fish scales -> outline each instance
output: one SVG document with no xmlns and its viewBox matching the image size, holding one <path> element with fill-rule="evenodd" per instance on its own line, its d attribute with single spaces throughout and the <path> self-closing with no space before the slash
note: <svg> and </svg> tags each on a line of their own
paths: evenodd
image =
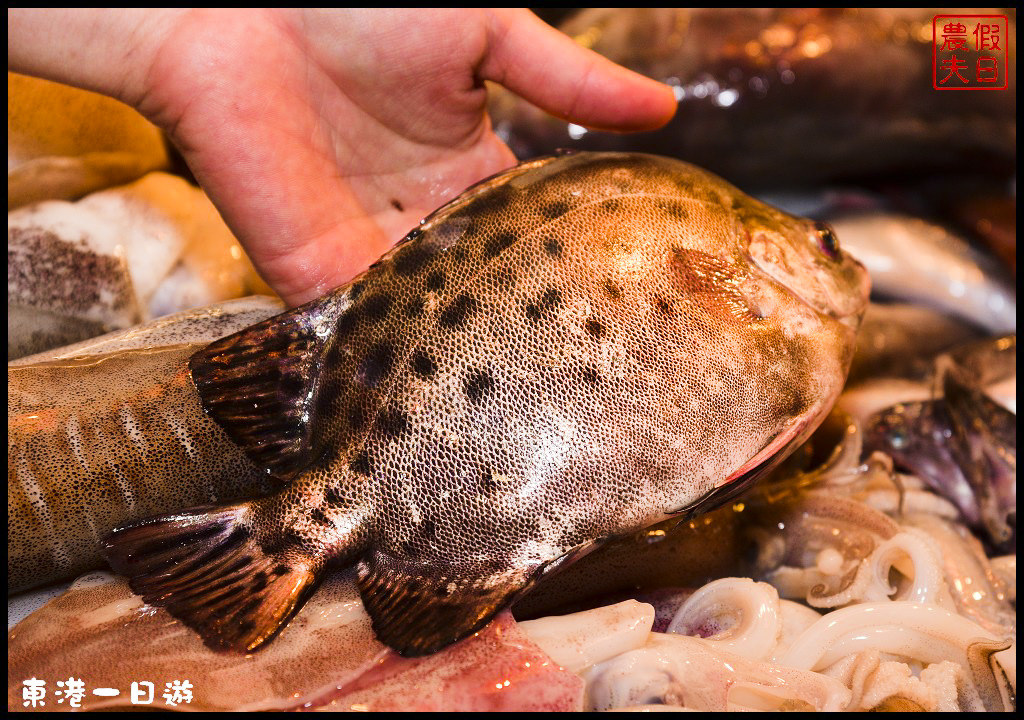
<svg viewBox="0 0 1024 720">
<path fill-rule="evenodd" d="M 235 449 L 219 427 L 204 415 L 187 376 L 187 359 L 199 347 L 186 345 L 154 352 L 138 350 L 98 361 L 107 365 L 103 372 L 118 376 L 122 387 L 129 391 L 113 398 L 110 386 L 82 385 L 76 362 L 64 361 L 42 371 L 38 366 L 9 371 L 15 375 L 32 373 L 30 383 L 15 376 L 9 384 L 8 484 L 9 590 L 23 589 L 54 578 L 78 574 L 101 565 L 99 538 L 120 524 L 166 511 L 171 496 L 179 507 L 224 500 L 270 487 L 264 474 Z M 133 391 L 146 382 L 151 394 L 140 398 Z M 97 404 L 110 408 L 109 412 L 92 412 Z M 163 384 L 152 383 L 151 376 L 168 378 Z M 187 478 L 187 482 L 174 482 L 173 478 Z"/>
<path fill-rule="evenodd" d="M 188 358 L 209 342 L 282 310 L 279 301 L 255 297 L 165 317 L 144 325 L 8 364 L 8 591 L 13 592 L 71 576 L 103 565 L 99 540 L 117 526 L 149 516 L 199 504 L 265 493 L 275 485 L 266 473 L 252 463 L 205 413 L 188 372 Z"/>
<path fill-rule="evenodd" d="M 279 495 L 253 502 L 169 516 L 116 531 L 108 541 L 108 558 L 145 599 L 162 603 L 215 646 L 251 650 L 270 639 L 304 601 L 326 563 L 358 563 L 362 595 L 380 638 L 408 656 L 430 653 L 475 631 L 537 578 L 605 538 L 630 532 L 691 507 L 730 481 L 753 476 L 810 433 L 838 395 L 848 368 L 868 286 L 863 268 L 839 251 L 829 230 L 769 208 L 695 167 L 650 155 L 582 154 L 531 161 L 482 183 L 434 214 L 361 277 L 325 297 L 213 344 L 191 359 L 192 376 L 207 411 L 254 460 L 289 483 Z"/>
</svg>

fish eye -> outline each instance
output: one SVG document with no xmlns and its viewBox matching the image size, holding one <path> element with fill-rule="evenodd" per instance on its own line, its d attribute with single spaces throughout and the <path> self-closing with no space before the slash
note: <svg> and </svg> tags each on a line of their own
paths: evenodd
<svg viewBox="0 0 1024 720">
<path fill-rule="evenodd" d="M 828 257 L 833 260 L 838 260 L 840 255 L 839 243 L 834 231 L 827 223 L 819 221 L 815 223 L 815 230 L 818 240 L 818 245 L 821 251 Z"/>
</svg>

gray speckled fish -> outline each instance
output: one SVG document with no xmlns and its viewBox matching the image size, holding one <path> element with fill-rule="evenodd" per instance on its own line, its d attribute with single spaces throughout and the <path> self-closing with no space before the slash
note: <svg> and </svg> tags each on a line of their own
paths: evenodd
<svg viewBox="0 0 1024 720">
<path fill-rule="evenodd" d="M 284 308 L 280 301 L 264 297 L 252 297 L 165 317 L 147 324 L 8 364 L 8 591 L 16 591 L 103 566 L 99 539 L 123 523 L 205 502 L 232 499 L 270 490 L 272 483 L 204 413 L 188 372 L 189 357 L 208 343 L 275 314 Z"/>
<path fill-rule="evenodd" d="M 630 154 L 580 154 L 531 161 L 485 181 L 439 210 L 364 275 L 322 298 L 208 346 L 191 360 L 192 376 L 208 412 L 255 461 L 289 483 L 272 498 L 163 516 L 115 531 L 107 541 L 109 561 L 148 602 L 165 606 L 214 646 L 249 651 L 266 642 L 303 603 L 328 563 L 357 564 L 361 594 L 379 638 L 406 656 L 429 654 L 478 630 L 541 575 L 577 557 L 602 539 L 636 530 L 669 516 L 708 508 L 776 461 L 813 430 L 838 396 L 848 368 L 869 285 L 862 267 L 839 250 L 830 229 L 771 209 L 704 171 L 672 159 Z"/>
</svg>

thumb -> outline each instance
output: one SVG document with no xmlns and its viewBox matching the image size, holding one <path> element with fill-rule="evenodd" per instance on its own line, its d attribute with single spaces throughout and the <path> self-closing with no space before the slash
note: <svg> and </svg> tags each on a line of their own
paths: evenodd
<svg viewBox="0 0 1024 720">
<path fill-rule="evenodd" d="M 657 129 L 669 121 L 676 110 L 676 101 L 669 87 L 618 65 L 594 52 L 577 45 L 572 39 L 548 25 L 526 9 L 499 8 L 492 11 L 486 55 L 478 68 L 481 79 L 495 81 L 546 111 L 563 119 L 597 130 L 638 131 Z"/>
</svg>

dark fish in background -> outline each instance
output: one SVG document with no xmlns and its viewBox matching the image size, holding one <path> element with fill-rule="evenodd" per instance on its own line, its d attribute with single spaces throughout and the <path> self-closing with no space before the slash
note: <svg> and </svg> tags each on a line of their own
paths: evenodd
<svg viewBox="0 0 1024 720">
<path fill-rule="evenodd" d="M 1012 377 L 1015 386 L 1016 335 L 983 341 L 947 355 L 937 363 L 937 396 L 932 400 L 902 403 L 876 413 L 868 422 L 865 432 L 865 452 L 880 450 L 891 456 L 897 466 L 910 470 L 957 506 L 967 524 L 984 531 L 995 548 L 1012 549 L 1015 535 L 1016 493 L 1016 414 L 989 396 L 983 387 Z"/>
<path fill-rule="evenodd" d="M 273 482 L 249 460 L 206 415 L 187 371 L 190 356 L 213 340 L 281 311 L 283 304 L 271 298 L 252 297 L 173 316 L 45 354 L 22 359 L 8 366 L 8 592 L 18 591 L 82 573 L 103 564 L 100 539 L 119 524 L 197 504 L 269 492 Z"/>
<path fill-rule="evenodd" d="M 562 23 L 560 28 L 580 44 L 638 72 L 674 86 L 679 103 L 677 116 L 660 131 L 631 135 L 591 132 L 551 117 L 508 92 L 498 94 L 490 108 L 496 129 L 521 159 L 561 148 L 655 152 L 694 162 L 749 190 L 776 189 L 782 184 L 807 186 L 821 181 L 926 173 L 944 170 L 1012 174 L 1016 164 L 1015 14 L 1009 20 L 1009 88 L 996 92 L 941 92 L 932 87 L 932 17 L 942 11 L 921 8 L 901 9 L 776 8 L 754 9 L 591 8 Z M 1007 14 L 998 10 L 973 9 L 972 13 Z"/>
<path fill-rule="evenodd" d="M 107 539 L 108 559 L 139 594 L 199 631 L 210 645 L 249 652 L 267 642 L 305 601 L 329 563 L 357 566 L 362 598 L 379 639 L 407 656 L 430 654 L 476 631 L 538 579 L 612 536 L 628 534 L 677 513 L 683 517 L 715 507 L 778 462 L 814 430 L 841 392 L 869 287 L 864 269 L 840 250 L 829 228 L 773 210 L 704 171 L 675 160 L 643 155 L 584 153 L 527 162 L 479 184 L 432 215 L 400 245 L 353 282 L 321 298 L 209 346 L 192 358 L 190 372 L 207 411 L 255 462 L 289 484 L 274 497 L 166 515 L 117 530 Z"/>
<path fill-rule="evenodd" d="M 981 331 L 967 323 L 929 307 L 905 303 L 888 303 L 872 302 L 868 307 L 858 334 L 857 347 L 850 370 L 848 385 L 873 377 L 894 377 L 923 378 L 930 372 L 934 357 L 939 353 L 981 337 Z"/>
</svg>

